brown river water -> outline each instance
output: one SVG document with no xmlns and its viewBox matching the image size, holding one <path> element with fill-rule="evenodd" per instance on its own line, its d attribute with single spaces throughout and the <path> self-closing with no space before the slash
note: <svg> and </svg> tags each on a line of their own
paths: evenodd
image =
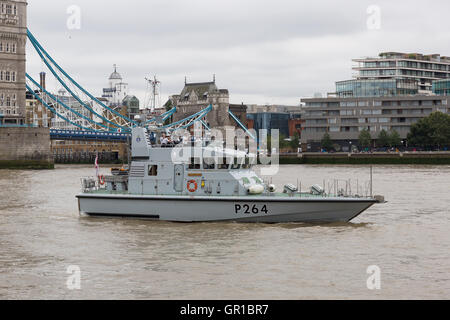
<svg viewBox="0 0 450 320">
<path fill-rule="evenodd" d="M 94 175 L 94 168 L 85 166 L 58 166 L 54 171 L 0 171 L 0 299 L 413 299 L 450 299 L 450 166 L 374 166 L 374 194 L 384 194 L 388 203 L 374 206 L 349 224 L 316 225 L 284 224 L 276 225 L 224 223 L 182 224 L 140 220 L 79 217 L 75 195 L 80 191 L 80 177 Z M 357 179 L 368 180 L 369 168 L 365 166 L 282 166 L 278 175 L 272 179 L 279 188 L 286 183 L 296 183 L 299 178 L 303 186 L 321 183 L 324 178 Z M 381 289 L 369 290 L 367 284 L 367 268 L 372 265 L 379 266 Z M 71 290 L 67 285 L 69 266 L 78 266 L 80 273 L 80 289 Z"/>
</svg>

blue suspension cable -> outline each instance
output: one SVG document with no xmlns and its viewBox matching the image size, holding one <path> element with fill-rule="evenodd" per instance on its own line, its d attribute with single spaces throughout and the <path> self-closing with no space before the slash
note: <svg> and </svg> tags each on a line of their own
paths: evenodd
<svg viewBox="0 0 450 320">
<path fill-rule="evenodd" d="M 82 105 L 91 112 L 103 120 L 112 125 L 115 126 L 119 127 L 124 130 L 128 130 L 128 128 L 126 128 L 115 123 L 104 117 L 96 112 L 82 101 L 67 85 L 58 75 L 56 72 L 48 62 L 34 42 L 30 39 L 32 44 L 44 63 L 46 64 L 49 69 L 52 73 L 68 92 Z"/>
<path fill-rule="evenodd" d="M 207 115 L 212 109 L 212 105 L 209 105 L 206 109 L 202 110 L 201 111 L 186 118 L 176 122 L 166 126 L 161 127 L 164 129 L 167 129 L 175 126 L 193 118 L 201 116 L 200 119 Z M 180 127 L 185 128 L 186 128 L 190 126 L 190 124 L 186 125 Z"/>
<path fill-rule="evenodd" d="M 163 121 L 167 120 L 168 118 L 174 114 L 177 110 L 177 108 L 175 107 L 168 111 L 167 111 L 161 115 Z M 145 124 L 146 124 L 157 121 L 156 120 L 156 118 L 152 118 L 152 119 L 146 121 Z"/>
<path fill-rule="evenodd" d="M 257 137 L 255 137 L 241 121 L 229 110 L 228 112 L 229 114 L 243 130 L 255 141 L 257 141 Z"/>
<path fill-rule="evenodd" d="M 27 30 L 27 34 L 29 39 L 39 47 L 40 49 L 56 67 L 58 69 L 76 86 L 83 92 L 93 100 L 104 108 L 108 110 L 116 115 L 121 118 L 127 121 L 136 125 L 137 125 L 137 123 L 127 117 L 122 115 L 115 110 L 112 109 L 108 107 L 96 98 L 93 96 L 80 85 L 63 70 L 56 62 L 46 51 L 28 29 Z"/>
<path fill-rule="evenodd" d="M 44 93 L 48 96 L 54 101 L 58 104 L 62 105 L 64 108 L 70 111 L 80 117 L 95 125 L 108 129 L 108 132 L 114 132 L 115 128 L 111 128 L 101 123 L 98 123 L 93 120 L 74 110 L 61 101 L 56 97 L 44 89 L 30 76 L 26 73 L 26 77 L 42 92 Z M 102 131 L 100 132 L 104 132 L 106 131 Z"/>
<path fill-rule="evenodd" d="M 40 96 L 38 95 L 26 84 L 26 87 L 29 92 L 45 107 L 48 109 L 57 116 L 69 123 L 83 130 L 90 131 L 96 131 L 89 128 L 85 127 L 78 124 L 72 121 L 66 117 L 58 113 L 53 107 L 49 106 L 46 102 L 42 100 Z"/>
</svg>

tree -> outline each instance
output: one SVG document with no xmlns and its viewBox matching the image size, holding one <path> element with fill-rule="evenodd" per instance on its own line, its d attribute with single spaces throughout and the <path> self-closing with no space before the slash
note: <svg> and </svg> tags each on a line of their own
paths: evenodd
<svg viewBox="0 0 450 320">
<path fill-rule="evenodd" d="M 293 150 L 297 151 L 297 150 L 299 147 L 300 140 L 300 136 L 298 132 L 296 131 L 294 135 L 294 136 L 291 141 L 290 146 Z"/>
<path fill-rule="evenodd" d="M 330 151 L 332 148 L 333 143 L 329 134 L 330 133 L 325 133 L 321 141 L 321 147 L 327 151 Z"/>
<path fill-rule="evenodd" d="M 281 134 L 280 135 L 279 140 L 280 138 L 279 145 L 280 149 L 285 149 L 290 147 L 290 143 L 291 143 L 290 141 L 286 141 L 286 139 L 287 139 L 285 135 Z"/>
<path fill-rule="evenodd" d="M 380 147 L 380 148 L 389 146 L 390 142 L 389 136 L 387 132 L 383 129 L 384 130 L 381 130 L 378 136 L 377 142 L 377 146 Z"/>
<path fill-rule="evenodd" d="M 410 132 L 408 135 L 408 142 L 410 146 L 422 147 L 427 148 L 450 146 L 450 115 L 445 114 L 441 112 L 434 112 L 429 116 L 420 120 L 415 124 L 411 128 Z"/>
<path fill-rule="evenodd" d="M 363 129 L 365 130 L 362 130 L 359 136 L 359 143 L 360 147 L 365 148 L 366 148 L 370 147 L 372 138 L 370 133 L 367 129 Z"/>
<path fill-rule="evenodd" d="M 391 130 L 390 134 L 389 135 L 389 145 L 392 147 L 397 147 L 401 146 L 402 143 L 401 138 L 399 134 L 396 130 Z"/>
</svg>

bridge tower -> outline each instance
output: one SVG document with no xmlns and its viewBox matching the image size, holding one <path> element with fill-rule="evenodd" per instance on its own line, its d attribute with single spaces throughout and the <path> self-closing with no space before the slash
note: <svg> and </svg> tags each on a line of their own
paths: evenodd
<svg viewBox="0 0 450 320">
<path fill-rule="evenodd" d="M 25 77 L 26 59 L 27 23 L 27 0 L 0 0 L 0 124 L 23 124 L 25 119 L 26 97 Z"/>
</svg>

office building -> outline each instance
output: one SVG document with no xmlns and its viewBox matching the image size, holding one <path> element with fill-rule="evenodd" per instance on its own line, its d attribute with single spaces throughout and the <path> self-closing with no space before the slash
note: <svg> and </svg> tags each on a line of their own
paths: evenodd
<svg viewBox="0 0 450 320">
<path fill-rule="evenodd" d="M 304 150 L 315 151 L 320 150 L 321 141 L 327 132 L 335 144 L 344 151 L 348 151 L 350 145 L 357 145 L 361 130 L 368 130 L 375 141 L 382 130 L 389 131 L 393 130 L 397 131 L 402 139 L 406 139 L 412 125 L 424 117 L 428 116 L 433 112 L 438 111 L 450 114 L 448 98 L 441 96 L 417 95 L 413 96 L 351 98 L 343 98 L 335 97 L 302 99 L 305 123 L 301 138 Z"/>
<path fill-rule="evenodd" d="M 287 138 L 293 137 L 297 134 L 300 136 L 302 132 L 303 121 L 302 116 L 302 111 L 300 106 L 290 106 L 268 105 L 250 105 L 247 109 L 247 122 L 248 128 L 253 129 L 259 132 L 259 130 L 268 130 L 270 135 L 270 130 L 277 129 L 281 133 L 279 134 Z"/>
<path fill-rule="evenodd" d="M 433 84 L 432 90 L 434 94 L 439 95 L 449 96 L 450 94 L 450 78 L 449 80 L 445 79 L 446 80 L 442 80 L 434 81 Z"/>
<path fill-rule="evenodd" d="M 416 90 L 416 88 L 411 86 L 411 82 L 417 83 L 417 94 L 432 94 L 432 81 L 444 79 L 450 79 L 450 57 L 442 56 L 438 54 L 433 54 L 427 55 L 416 53 L 385 52 L 387 53 L 380 53 L 377 58 L 370 58 L 352 59 L 357 65 L 352 69 L 357 72 L 355 80 L 384 80 L 391 79 L 404 80 L 397 83 L 397 88 L 401 89 Z M 399 94 L 410 94 L 406 92 L 405 93 L 399 92 Z"/>
<path fill-rule="evenodd" d="M 357 145 L 361 131 L 368 130 L 375 141 L 381 131 L 397 131 L 402 139 L 406 139 L 412 125 L 435 111 L 449 112 L 448 101 L 445 95 L 450 92 L 450 58 L 436 54 L 429 55 L 390 52 L 382 53 L 376 58 L 353 59 L 358 64 L 353 69 L 357 72 L 354 79 L 336 82 L 336 93 L 330 95 L 326 98 L 318 98 L 302 99 L 305 122 L 301 140 L 305 150 L 315 151 L 320 150 L 320 143 L 326 133 L 328 133 L 338 149 L 348 150 L 350 145 Z"/>
</svg>

